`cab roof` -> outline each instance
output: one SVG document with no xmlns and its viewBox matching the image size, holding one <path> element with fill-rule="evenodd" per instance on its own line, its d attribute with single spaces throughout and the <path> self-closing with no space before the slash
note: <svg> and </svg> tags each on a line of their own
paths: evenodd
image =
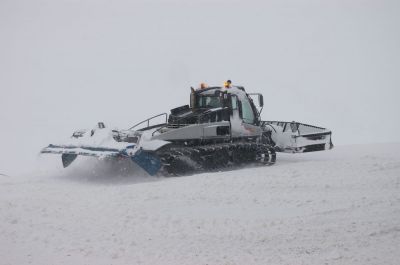
<svg viewBox="0 0 400 265">
<path fill-rule="evenodd" d="M 195 90 L 195 93 L 198 94 L 203 94 L 204 92 L 208 92 L 204 94 L 211 94 L 216 91 L 220 91 L 223 92 L 227 91 L 231 91 L 232 94 L 236 94 L 238 93 L 234 90 L 238 90 L 237 89 L 242 91 L 245 92 L 245 90 L 243 86 L 234 86 L 230 88 L 228 88 L 215 86 L 213 87 L 209 87 L 202 89 Z"/>
</svg>

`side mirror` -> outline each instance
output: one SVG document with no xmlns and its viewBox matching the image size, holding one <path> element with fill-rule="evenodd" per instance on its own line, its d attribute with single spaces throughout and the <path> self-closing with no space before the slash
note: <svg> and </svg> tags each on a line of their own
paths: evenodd
<svg viewBox="0 0 400 265">
<path fill-rule="evenodd" d="M 197 108 L 196 107 L 196 96 L 195 92 L 192 91 L 190 95 L 190 107 L 193 109 Z"/>
<path fill-rule="evenodd" d="M 259 104 L 259 106 L 262 107 L 264 106 L 263 97 L 262 93 L 261 95 L 260 93 L 258 96 Z"/>
</svg>

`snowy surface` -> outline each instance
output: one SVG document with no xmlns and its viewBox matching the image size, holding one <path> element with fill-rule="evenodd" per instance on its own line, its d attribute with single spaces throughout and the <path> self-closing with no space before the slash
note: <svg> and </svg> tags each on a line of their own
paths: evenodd
<svg viewBox="0 0 400 265">
<path fill-rule="evenodd" d="M 363 264 L 400 264 L 400 222 L 400 144 L 365 145 L 340 146 L 330 151 L 305 154 L 279 154 L 278 161 L 274 166 L 246 168 L 240 170 L 201 174 L 171 178 L 149 177 L 137 168 L 117 175 L 113 167 L 85 158 L 64 171 L 58 168 L 35 175 L 13 176 L 0 175 L 0 264 Z"/>
</svg>

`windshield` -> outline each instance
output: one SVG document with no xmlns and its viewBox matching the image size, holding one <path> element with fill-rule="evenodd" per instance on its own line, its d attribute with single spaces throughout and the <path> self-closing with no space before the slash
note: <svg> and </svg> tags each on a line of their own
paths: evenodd
<svg viewBox="0 0 400 265">
<path fill-rule="evenodd" d="M 219 96 L 209 95 L 211 96 L 199 96 L 197 99 L 197 106 L 200 108 L 215 108 L 222 107 L 221 101 Z"/>
</svg>

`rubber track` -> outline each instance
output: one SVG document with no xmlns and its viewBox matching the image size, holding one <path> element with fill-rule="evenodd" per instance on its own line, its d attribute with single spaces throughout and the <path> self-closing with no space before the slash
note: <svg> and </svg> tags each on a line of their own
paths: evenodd
<svg viewBox="0 0 400 265">
<path fill-rule="evenodd" d="M 225 143 L 209 145 L 199 146 L 172 147 L 163 151 L 158 154 L 163 164 L 162 175 L 178 175 L 202 171 L 211 171 L 223 168 L 237 166 L 254 163 L 259 163 L 263 165 L 271 165 L 275 163 L 276 159 L 275 149 L 267 144 L 247 142 L 240 142 L 236 143 Z"/>
</svg>

